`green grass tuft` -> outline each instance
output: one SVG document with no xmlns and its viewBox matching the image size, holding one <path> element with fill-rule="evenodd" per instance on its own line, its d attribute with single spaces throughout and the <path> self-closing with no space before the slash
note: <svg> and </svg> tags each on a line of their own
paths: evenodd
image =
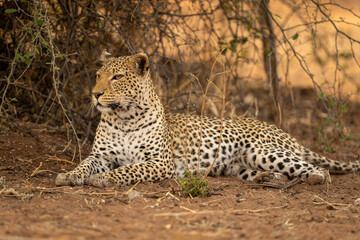
<svg viewBox="0 0 360 240">
<path fill-rule="evenodd" d="M 184 177 L 178 177 L 178 180 L 184 194 L 186 196 L 194 197 L 199 196 L 204 196 L 208 194 L 209 192 L 208 183 L 205 179 L 206 174 L 204 173 L 193 174 L 188 170 L 187 169 L 184 173 Z"/>
</svg>

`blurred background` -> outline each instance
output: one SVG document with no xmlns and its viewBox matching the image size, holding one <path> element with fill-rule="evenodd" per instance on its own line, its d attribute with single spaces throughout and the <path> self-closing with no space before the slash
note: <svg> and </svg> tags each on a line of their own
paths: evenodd
<svg viewBox="0 0 360 240">
<path fill-rule="evenodd" d="M 130 55 L 139 52 L 145 52 L 151 59 L 153 80 L 162 101 L 168 111 L 185 112 L 223 117 L 252 116 L 272 123 L 301 139 L 305 145 L 315 142 L 317 150 L 332 152 L 339 143 L 346 141 L 358 143 L 359 124 L 360 60 L 360 3 L 356 0 L 329 1 L 313 0 L 306 1 L 278 0 L 211 0 L 197 1 L 175 0 L 153 1 L 111 1 L 41 0 L 35 1 L 1 1 L 0 7 L 0 121 L 3 128 L 15 123 L 29 122 L 39 124 L 67 134 L 68 139 L 76 141 L 79 148 L 92 140 L 100 114 L 91 104 L 91 90 L 95 82 L 95 73 L 101 66 L 99 59 L 100 53 L 104 49 L 116 56 Z"/>
</svg>

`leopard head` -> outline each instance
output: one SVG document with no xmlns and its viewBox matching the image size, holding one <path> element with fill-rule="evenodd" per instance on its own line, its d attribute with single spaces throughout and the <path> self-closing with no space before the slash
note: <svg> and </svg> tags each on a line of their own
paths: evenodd
<svg viewBox="0 0 360 240">
<path fill-rule="evenodd" d="M 109 112 L 116 109 L 120 111 L 128 111 L 132 107 L 140 106 L 148 102 L 148 97 L 153 88 L 151 78 L 150 80 L 149 68 L 150 64 L 147 55 L 143 53 L 139 53 L 132 56 L 118 57 L 113 57 L 110 53 L 103 51 L 101 58 L 104 66 L 98 70 L 96 77 L 96 84 L 92 91 L 92 100 L 94 105 L 102 112 Z"/>
</svg>

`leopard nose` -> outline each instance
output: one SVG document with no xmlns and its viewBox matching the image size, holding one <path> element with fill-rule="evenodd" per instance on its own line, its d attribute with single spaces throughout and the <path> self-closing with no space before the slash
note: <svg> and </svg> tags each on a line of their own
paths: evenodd
<svg viewBox="0 0 360 240">
<path fill-rule="evenodd" d="M 97 99 L 105 93 L 103 92 L 94 92 L 92 93 L 95 98 Z"/>
</svg>

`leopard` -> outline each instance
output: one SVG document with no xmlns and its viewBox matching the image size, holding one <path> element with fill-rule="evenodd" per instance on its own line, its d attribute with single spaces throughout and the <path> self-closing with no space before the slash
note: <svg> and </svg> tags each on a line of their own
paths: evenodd
<svg viewBox="0 0 360 240">
<path fill-rule="evenodd" d="M 210 176 L 234 176 L 246 181 L 261 183 L 271 181 L 280 175 L 290 179 L 300 179 L 309 184 L 322 184 L 328 181 L 329 173 L 343 174 L 360 171 L 360 161 L 337 161 L 318 154 L 300 144 L 297 140 L 281 129 L 272 124 L 258 120 L 252 117 L 221 118 L 185 113 L 176 113 L 165 111 L 156 90 L 150 73 L 151 69 L 149 57 L 144 53 L 138 53 L 133 55 L 116 57 L 104 50 L 100 58 L 103 65 L 96 73 L 96 83 L 92 90 L 92 104 L 100 111 L 101 115 L 90 154 L 71 171 L 58 174 L 55 181 L 56 186 L 69 185 L 88 185 L 98 187 L 124 186 L 140 182 L 153 182 L 184 175 L 185 170 L 191 173 L 205 172 Z"/>
</svg>

